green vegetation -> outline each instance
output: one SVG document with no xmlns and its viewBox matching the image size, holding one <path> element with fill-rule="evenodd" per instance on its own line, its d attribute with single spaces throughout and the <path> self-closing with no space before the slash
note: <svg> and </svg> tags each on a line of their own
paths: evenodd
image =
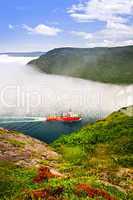
<svg viewBox="0 0 133 200">
<path fill-rule="evenodd" d="M 24 190 L 34 187 L 32 181 L 32 179 L 35 175 L 35 169 L 24 169 L 15 165 L 11 162 L 7 161 L 4 161 L 0 160 L 0 200 L 12 200 L 19 199 L 23 200 L 23 198 Z"/>
<path fill-rule="evenodd" d="M 15 139 L 8 139 L 8 142 L 14 146 L 19 147 L 24 147 L 26 143 L 23 141 L 19 141 Z"/>
<path fill-rule="evenodd" d="M 95 123 L 87 125 L 80 130 L 70 135 L 60 137 L 59 139 L 55 141 L 52 145 L 60 155 L 58 160 L 54 159 L 49 160 L 41 158 L 37 164 L 43 168 L 39 172 L 34 164 L 29 166 L 29 161 L 32 163 L 32 160 L 29 159 L 23 167 L 10 160 L 4 160 L 0 159 L 0 200 L 42 200 L 41 195 L 49 195 L 44 199 L 49 200 L 94 200 L 98 199 L 105 200 L 133 200 L 133 194 L 132 188 L 133 182 L 133 138 L 133 116 L 129 116 L 120 111 L 113 113 L 106 118 Z M 21 138 L 25 137 L 24 142 L 30 144 L 30 138 L 22 135 L 14 132 L 12 138 L 8 130 L 4 137 L 3 129 L 0 133 L 1 138 L 4 138 L 3 145 L 11 145 L 16 149 L 17 156 L 21 155 L 20 147 L 24 148 L 25 146 L 23 143 L 19 142 Z M 62 176 L 52 176 L 47 169 L 47 166 L 51 166 L 53 170 L 58 169 Z M 104 195 L 104 198 L 102 195 L 94 197 L 93 194 L 99 193 Z M 32 144 L 39 145 L 39 142 L 32 140 Z M 41 143 L 38 151 L 38 155 L 43 147 Z M 78 187 L 86 189 L 79 193 Z M 10 140 L 8 139 L 8 143 L 6 142 L 6 138 L 10 136 Z M 36 157 L 32 157 L 34 162 Z M 6 150 L 4 146 L 3 152 Z M 46 145 L 44 150 L 46 152 Z M 39 157 L 37 154 L 37 160 Z M 47 178 L 43 178 L 47 176 Z"/>
<path fill-rule="evenodd" d="M 133 46 L 128 46 L 126 47 L 104 48 L 90 48 L 92 49 L 84 48 L 65 48 L 55 49 L 50 51 L 44 55 L 40 56 L 40 58 L 32 61 L 28 64 L 31 64 L 43 71 L 50 74 L 56 74 L 69 76 L 98 81 L 107 83 L 124 84 L 129 84 L 133 83 L 133 50 Z"/>
<path fill-rule="evenodd" d="M 77 145 L 78 146 L 67 147 L 63 146 L 61 149 L 61 151 L 65 160 L 69 160 L 71 163 L 80 164 L 81 161 L 85 159 L 86 155 L 84 151 L 81 147 Z"/>
<path fill-rule="evenodd" d="M 132 184 L 133 162 L 133 117 L 126 115 L 119 111 L 115 112 L 106 118 L 102 120 L 100 120 L 95 123 L 87 125 L 80 130 L 68 136 L 63 136 L 61 137 L 53 143 L 53 147 L 62 155 L 64 159 L 64 163 L 66 162 L 70 163 L 68 165 L 64 165 L 63 171 L 73 174 L 74 177 L 79 177 L 94 176 L 98 178 L 96 179 L 101 179 L 106 182 L 110 183 L 115 186 L 118 186 L 126 191 L 129 191 L 130 196 L 126 197 L 126 199 L 133 199 L 133 194 L 130 189 Z"/>
<path fill-rule="evenodd" d="M 41 188 L 49 188 L 51 187 L 53 191 L 57 188 L 63 188 L 63 191 L 59 199 L 64 200 L 69 200 L 67 199 L 76 200 L 94 200 L 94 198 L 88 198 L 84 192 L 81 196 L 82 197 L 78 197 L 75 193 L 75 186 L 80 183 L 84 183 L 89 184 L 96 188 L 104 189 L 106 191 L 111 195 L 115 196 L 119 199 L 126 199 L 127 196 L 122 192 L 113 186 L 106 186 L 98 181 L 96 177 L 92 176 L 80 177 L 64 178 L 60 179 L 56 178 L 50 179 L 47 181 L 44 180 L 42 183 L 36 184 L 32 181 L 36 174 L 37 173 L 35 168 L 29 169 L 18 167 L 13 164 L 9 162 L 4 161 L 0 161 L 0 171 L 1 169 L 0 178 L 0 200 L 35 200 L 37 199 L 28 195 L 33 193 L 31 192 Z M 41 200 L 41 198 L 37 198 L 40 200 Z"/>
<path fill-rule="evenodd" d="M 106 160 L 108 160 L 108 165 L 110 164 L 109 161 L 114 165 L 115 165 L 115 167 L 120 165 L 126 167 L 130 167 L 129 166 L 133 167 L 133 155 L 132 157 L 133 149 L 133 117 L 130 117 L 121 112 L 115 112 L 105 119 L 104 120 L 100 120 L 95 123 L 90 125 L 86 125 L 85 127 L 78 131 L 68 136 L 63 136 L 54 142 L 53 145 L 57 150 L 63 154 L 65 158 L 69 160 L 69 150 L 71 155 L 70 157 L 74 156 L 75 157 L 77 153 L 77 148 L 78 150 L 78 158 L 79 160 L 81 155 L 81 157 L 82 163 L 86 163 L 92 165 L 90 166 L 94 165 L 94 167 L 100 163 L 101 165 L 100 161 L 103 162 L 103 166 L 101 167 L 106 167 Z M 66 153 L 67 151 L 67 155 L 66 157 Z M 75 163 L 75 159 L 73 159 L 74 161 Z M 105 166 L 104 166 L 104 162 L 105 162 Z"/>
</svg>

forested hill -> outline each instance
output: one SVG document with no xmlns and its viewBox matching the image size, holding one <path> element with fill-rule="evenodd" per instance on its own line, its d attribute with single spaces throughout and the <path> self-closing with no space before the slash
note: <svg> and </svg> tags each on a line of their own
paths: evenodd
<svg viewBox="0 0 133 200">
<path fill-rule="evenodd" d="M 97 81 L 108 83 L 123 84 L 129 84 L 133 83 L 133 46 L 127 46 L 125 47 L 102 48 L 64 48 L 54 49 L 48 52 L 44 55 L 41 55 L 39 58 L 28 63 L 34 65 L 44 72 L 51 74 L 56 74 L 69 76 L 92 80 Z"/>
</svg>

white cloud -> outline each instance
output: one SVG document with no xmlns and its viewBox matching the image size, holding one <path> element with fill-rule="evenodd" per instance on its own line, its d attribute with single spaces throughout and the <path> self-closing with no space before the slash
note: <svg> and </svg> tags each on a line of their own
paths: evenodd
<svg viewBox="0 0 133 200">
<path fill-rule="evenodd" d="M 97 43 L 99 42 L 95 43 L 97 42 L 92 43 L 94 42 L 88 43 L 88 46 L 86 46 L 90 48 L 97 47 L 115 47 L 126 46 L 133 45 L 133 40 L 129 40 L 122 42 L 117 41 L 119 42 L 113 42 L 108 40 L 104 40 L 104 41 Z"/>
<path fill-rule="evenodd" d="M 25 24 L 23 25 L 23 29 L 27 30 L 28 32 L 29 33 L 41 35 L 50 36 L 55 36 L 62 31 L 61 29 L 53 27 L 50 27 L 43 24 L 40 24 L 34 27 L 31 27 Z"/>
<path fill-rule="evenodd" d="M 71 31 L 71 34 L 81 37 L 85 39 L 92 39 L 92 37 L 93 37 L 91 33 L 83 32 L 81 32 Z"/>
<path fill-rule="evenodd" d="M 72 18 L 79 22 L 89 22 L 87 23 L 94 21 L 95 24 L 99 21 L 104 22 L 107 24 L 101 28 L 101 30 L 96 31 L 92 33 L 86 32 L 78 32 L 72 31 L 72 33 L 85 39 L 88 39 L 88 45 L 91 46 L 119 46 L 129 44 L 133 44 L 133 24 L 129 23 L 129 17 L 133 17 L 133 0 L 110 0 L 112 1 L 104 0 L 88 0 L 84 3 L 82 3 L 75 5 L 73 5 L 71 9 L 68 10 L 68 12 Z"/>
<path fill-rule="evenodd" d="M 10 25 L 9 23 L 8 28 L 12 30 L 14 29 L 14 26 L 11 24 Z"/>
<path fill-rule="evenodd" d="M 88 41 L 88 45 L 91 46 L 117 46 L 132 45 L 133 43 L 133 26 L 131 26 L 119 23 L 108 23 L 106 27 L 106 28 L 103 29 L 99 31 L 93 32 L 95 33 L 81 32 L 77 32 L 73 31 L 71 32 L 77 36 L 81 37 L 86 40 Z"/>
<path fill-rule="evenodd" d="M 125 22 L 126 22 L 126 18 L 122 15 L 133 15 L 133 1 L 131 0 L 110 0 L 112 1 L 106 0 L 89 0 L 84 3 L 76 4 L 71 7 L 72 8 L 68 10 L 68 13 L 76 20 L 82 22 L 87 21 L 98 20 L 106 22 L 112 20 L 110 21 L 120 22 L 118 23 Z"/>
</svg>

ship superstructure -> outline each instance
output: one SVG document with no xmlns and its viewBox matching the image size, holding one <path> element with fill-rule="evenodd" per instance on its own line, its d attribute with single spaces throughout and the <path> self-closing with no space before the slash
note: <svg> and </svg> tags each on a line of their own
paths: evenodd
<svg viewBox="0 0 133 200">
<path fill-rule="evenodd" d="M 47 117 L 47 121 L 55 121 L 70 122 L 77 122 L 82 120 L 81 115 L 79 114 L 74 113 L 70 111 L 70 112 L 59 114 L 61 115 L 56 114 L 58 115 L 54 114 L 56 115 L 51 115 Z"/>
</svg>

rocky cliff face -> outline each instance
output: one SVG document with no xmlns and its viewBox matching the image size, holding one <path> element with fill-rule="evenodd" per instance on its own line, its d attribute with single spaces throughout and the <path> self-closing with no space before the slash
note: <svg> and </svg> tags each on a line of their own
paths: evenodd
<svg viewBox="0 0 133 200">
<path fill-rule="evenodd" d="M 17 132 L 11 131 L 5 130 L 7 129 L 0 128 L 0 160 L 10 161 L 16 164 L 16 165 L 28 167 L 37 166 L 43 163 L 48 163 L 50 159 L 51 160 L 50 165 L 59 158 L 59 155 L 54 151 L 46 144 L 36 139 L 34 139 L 30 137 Z"/>
<path fill-rule="evenodd" d="M 133 106 L 131 104 L 131 106 L 120 109 L 120 112 L 122 112 L 127 115 L 129 116 L 133 116 Z"/>
<path fill-rule="evenodd" d="M 51 147 L 44 143 L 38 140 L 22 134 L 15 131 L 10 131 L 6 129 L 0 128 L 0 200 L 31 200 L 31 199 L 35 200 L 43 199 L 47 196 L 49 198 L 55 199 L 55 193 L 61 188 L 57 188 L 54 190 L 48 186 L 42 189 L 42 183 L 46 184 L 49 179 L 56 179 L 65 178 L 65 175 L 57 170 L 59 162 L 59 160 L 62 157 L 54 151 Z"/>
</svg>

